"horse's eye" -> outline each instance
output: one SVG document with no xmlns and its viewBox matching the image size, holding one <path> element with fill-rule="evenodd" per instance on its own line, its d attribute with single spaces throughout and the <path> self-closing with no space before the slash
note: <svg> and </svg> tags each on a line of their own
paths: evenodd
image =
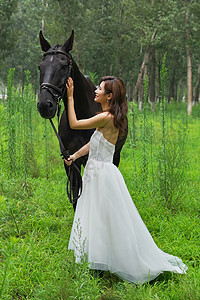
<svg viewBox="0 0 200 300">
<path fill-rule="evenodd" d="M 66 64 L 62 64 L 61 69 L 64 69 L 68 66 Z"/>
</svg>

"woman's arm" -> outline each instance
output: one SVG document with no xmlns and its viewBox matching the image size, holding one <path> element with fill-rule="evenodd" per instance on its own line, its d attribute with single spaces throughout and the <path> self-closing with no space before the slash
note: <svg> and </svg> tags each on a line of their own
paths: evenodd
<svg viewBox="0 0 200 300">
<path fill-rule="evenodd" d="M 80 157 L 85 155 L 89 153 L 90 146 L 90 142 L 89 142 L 86 144 L 76 152 L 67 159 L 69 160 L 64 159 L 65 163 L 69 166 L 71 165 L 71 163 Z"/>
<path fill-rule="evenodd" d="M 109 118 L 109 116 L 108 112 L 105 112 L 97 115 L 93 117 L 87 119 L 77 120 L 76 114 L 74 108 L 73 88 L 73 81 L 70 77 L 68 80 L 68 84 L 66 84 L 67 89 L 68 101 L 68 115 L 70 127 L 73 129 L 90 129 L 99 127 L 103 127 L 107 122 Z"/>
</svg>

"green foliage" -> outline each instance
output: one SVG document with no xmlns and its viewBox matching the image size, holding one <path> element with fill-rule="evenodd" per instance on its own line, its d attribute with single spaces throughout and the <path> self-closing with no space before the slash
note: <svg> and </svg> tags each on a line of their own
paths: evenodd
<svg viewBox="0 0 200 300">
<path fill-rule="evenodd" d="M 14 76 L 14 69 L 11 69 L 8 76 L 8 96 L 7 101 L 5 101 L 2 107 L 1 118 L 2 129 L 1 136 L 1 144 L 2 178 L 12 177 L 14 178 L 18 173 L 26 183 L 27 176 L 38 177 L 44 174 L 48 177 L 48 175 L 51 171 L 51 162 L 56 159 L 51 154 L 59 148 L 55 138 L 53 145 L 51 142 L 51 146 L 56 145 L 53 150 L 49 151 L 50 146 L 49 142 L 52 132 L 50 126 L 48 126 L 46 121 L 41 118 L 37 111 L 36 104 L 37 100 L 31 84 L 30 83 L 30 72 L 26 71 L 26 81 L 23 90 L 21 87 L 15 88 L 13 84 Z M 35 152 L 35 145 L 42 143 L 42 147 Z M 38 135 L 36 130 L 41 130 L 42 134 Z M 46 159 L 42 160 L 45 154 Z"/>
<path fill-rule="evenodd" d="M 36 107 L 36 99 L 30 81 L 30 73 L 26 73 L 26 83 L 24 89 L 13 87 L 14 70 L 11 70 L 8 77 L 9 97 L 0 107 L 0 119 L 2 131 L 0 137 L 1 169 L 0 180 L 1 184 L 0 203 L 1 210 L 0 227 L 0 299 L 39 299 L 43 300 L 54 299 L 136 299 L 141 300 L 162 299 L 198 300 L 200 292 L 199 252 L 200 200 L 199 191 L 200 187 L 199 156 L 198 152 L 200 128 L 199 120 L 200 108 L 195 105 L 193 117 L 187 117 L 184 103 L 173 103 L 165 107 L 163 124 L 163 111 L 156 108 L 156 113 L 151 112 L 148 101 L 144 103 L 144 109 L 141 113 L 135 104 L 129 102 L 129 135 L 121 154 L 120 170 L 125 180 L 133 200 L 141 216 L 159 248 L 166 252 L 179 256 L 188 266 L 187 275 L 164 273 L 151 283 L 137 286 L 121 280 L 108 272 L 101 278 L 89 269 L 86 262 L 81 265 L 75 265 L 73 252 L 68 250 L 68 243 L 73 220 L 73 209 L 66 196 L 66 176 L 60 156 L 58 143 L 48 123 L 39 116 Z M 10 176 L 9 139 L 13 133 L 8 127 L 14 128 L 15 169 Z M 160 164 L 160 159 L 166 167 L 166 190 L 161 183 Z M 164 129 L 165 155 L 163 155 L 163 125 Z M 33 152 L 28 152 L 30 144 Z M 7 120 L 7 116 L 11 116 L 11 120 Z"/>
<path fill-rule="evenodd" d="M 132 97 L 139 70 L 147 47 L 154 48 L 157 69 L 160 69 L 160 61 L 166 51 L 168 52 L 167 64 L 170 68 L 166 80 L 166 95 L 170 95 L 170 87 L 173 81 L 174 89 L 184 90 L 187 71 L 186 65 L 185 42 L 185 13 L 186 9 L 185 0 L 163 0 L 149 1 L 145 0 L 137 1 L 122 0 L 98 1 L 67 1 L 62 0 L 56 1 L 27 0 L 9 1 L 2 0 L 0 17 L 1 39 L 1 51 L 2 57 L 0 63 L 1 67 L 0 80 L 6 83 L 6 79 L 9 68 L 15 67 L 15 82 L 25 84 L 24 70 L 28 69 L 31 73 L 31 81 L 38 89 L 38 73 L 37 66 L 41 58 L 41 52 L 38 35 L 41 28 L 51 45 L 58 43 L 63 44 L 69 36 L 73 28 L 75 32 L 75 40 L 72 54 L 81 70 L 84 74 L 96 73 L 98 78 L 105 75 L 112 75 L 121 76 L 129 87 L 127 92 L 128 97 Z M 200 48 L 199 41 L 200 26 L 198 21 L 199 17 L 200 5 L 199 0 L 194 0 L 189 2 L 190 21 L 189 25 L 193 67 L 193 73 L 197 75 Z M 159 76 L 156 76 L 156 84 L 157 96 L 159 93 Z M 152 32 L 156 32 L 155 38 L 151 42 Z M 150 62 L 147 66 L 149 74 Z"/>
<path fill-rule="evenodd" d="M 89 72 L 89 76 L 91 80 L 94 85 L 97 85 L 97 80 L 98 76 L 97 73 L 95 73 Z"/>
<path fill-rule="evenodd" d="M 0 68 L 1 66 L 1 60 L 5 58 L 8 53 L 11 54 L 13 46 L 14 46 L 16 39 L 16 34 L 14 24 L 11 23 L 13 22 L 10 22 L 12 15 L 16 12 L 18 0 L 6 1 L 8 0 L 1 0 L 0 3 L 0 42 L 1 40 L 0 47 Z"/>
<path fill-rule="evenodd" d="M 8 154 L 10 170 L 10 175 L 15 172 L 16 156 L 16 117 L 15 113 L 16 107 L 16 103 L 14 95 L 13 82 L 14 69 L 10 69 L 8 76 L 8 98 L 6 110 L 7 114 L 7 119 L 6 117 L 7 122 L 8 136 Z"/>
<path fill-rule="evenodd" d="M 4 59 L 0 61 L 1 69 L 0 75 L 0 79 L 6 84 L 6 79 L 9 68 L 15 67 L 15 83 L 24 85 L 26 80 L 25 70 L 30 70 L 31 74 L 31 82 L 36 86 L 38 83 L 38 71 L 37 67 L 41 58 L 41 51 L 39 41 L 39 31 L 41 28 L 42 18 L 45 11 L 45 6 L 43 5 L 41 0 L 17 0 L 13 1 L 4 1 L 10 3 L 18 3 L 14 13 L 11 16 L 9 20 L 9 25 L 12 29 L 12 35 L 8 30 L 5 32 L 5 36 L 1 39 L 1 47 L 3 48 L 3 41 L 9 44 L 9 47 L 5 48 L 5 55 Z M 13 44 L 13 31 L 15 34 L 15 39 Z M 7 13 L 7 9 L 5 7 L 4 12 Z"/>
<path fill-rule="evenodd" d="M 185 172 L 187 164 L 186 148 L 187 140 L 187 126 L 185 126 L 184 122 L 177 124 L 178 126 L 174 127 L 173 124 L 172 111 L 170 115 L 171 123 L 168 129 L 166 121 L 167 107 L 165 96 L 165 85 L 167 73 L 167 69 L 165 65 L 166 57 L 166 53 L 162 63 L 161 76 L 161 86 L 162 90 L 161 97 L 161 126 L 162 130 L 161 135 L 161 141 L 160 150 L 157 157 L 158 163 L 157 174 L 159 182 L 161 196 L 163 197 L 165 204 L 168 208 L 174 209 L 178 209 L 180 203 L 186 192 L 185 187 L 186 176 Z M 180 169 L 180 165 L 182 166 Z"/>
<path fill-rule="evenodd" d="M 145 180 L 147 179 L 148 167 L 149 162 L 148 155 L 147 146 L 149 143 L 149 136 L 150 138 L 149 131 L 149 126 L 147 118 L 147 109 L 148 111 L 147 102 L 147 94 L 148 82 L 148 78 L 146 75 L 144 86 L 144 103 L 142 112 L 141 129 L 141 138 L 140 136 L 142 155 L 142 160 L 140 168 L 142 171 L 143 180 Z"/>
</svg>

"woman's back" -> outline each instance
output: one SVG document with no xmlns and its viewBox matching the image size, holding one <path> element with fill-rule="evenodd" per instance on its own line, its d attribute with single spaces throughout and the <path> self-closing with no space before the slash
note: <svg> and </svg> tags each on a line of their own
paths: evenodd
<svg viewBox="0 0 200 300">
<path fill-rule="evenodd" d="M 116 144 L 118 137 L 119 133 L 119 129 L 117 129 L 114 125 L 113 120 L 113 116 L 110 114 L 109 113 L 108 121 L 104 127 L 100 127 L 96 129 L 101 132 L 106 140 L 114 145 Z"/>
</svg>

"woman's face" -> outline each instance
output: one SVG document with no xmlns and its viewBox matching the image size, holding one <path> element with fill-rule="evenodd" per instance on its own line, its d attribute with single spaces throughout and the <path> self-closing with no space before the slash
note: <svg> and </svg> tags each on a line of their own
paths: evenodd
<svg viewBox="0 0 200 300">
<path fill-rule="evenodd" d="M 104 90 L 105 83 L 103 80 L 95 91 L 95 96 L 94 101 L 102 104 L 103 103 L 107 101 L 108 96 L 109 95 L 105 94 L 105 88 Z"/>
</svg>

